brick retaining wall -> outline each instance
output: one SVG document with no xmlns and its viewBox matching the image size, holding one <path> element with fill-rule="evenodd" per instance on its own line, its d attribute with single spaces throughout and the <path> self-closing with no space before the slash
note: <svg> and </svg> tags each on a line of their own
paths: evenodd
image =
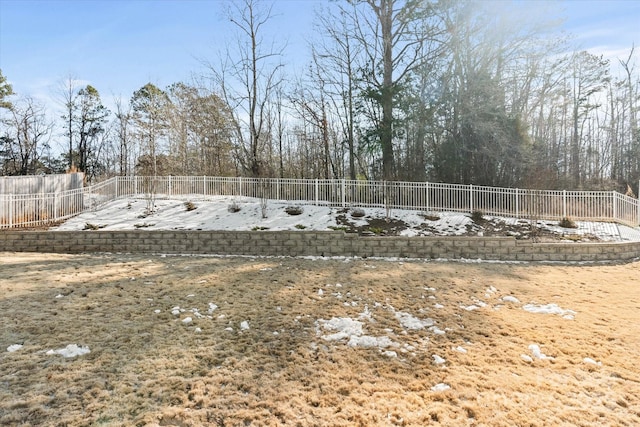
<svg viewBox="0 0 640 427">
<path fill-rule="evenodd" d="M 290 256 L 346 256 L 375 257 L 471 259 L 513 261 L 627 261 L 640 257 L 640 242 L 624 243 L 535 243 L 503 237 L 365 237 L 338 231 L 151 231 L 147 230 L 129 231 L 103 231 L 0 231 L 0 251 L 71 253 L 111 252 L 118 253 L 212 254 L 225 255 Z"/>
</svg>

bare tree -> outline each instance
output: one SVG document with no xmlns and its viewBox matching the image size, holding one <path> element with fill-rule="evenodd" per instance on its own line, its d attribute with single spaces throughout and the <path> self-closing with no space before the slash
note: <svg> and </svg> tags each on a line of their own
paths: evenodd
<svg viewBox="0 0 640 427">
<path fill-rule="evenodd" d="M 597 99 L 596 95 L 605 88 L 609 80 L 608 69 L 608 62 L 599 57 L 583 51 L 573 55 L 571 76 L 568 83 L 568 88 L 571 94 L 571 118 L 572 130 L 569 154 L 569 176 L 573 185 L 579 185 L 581 181 L 581 164 L 584 133 L 584 127 L 588 120 L 589 113 L 600 106 Z"/>
<path fill-rule="evenodd" d="M 68 168 L 71 169 L 74 165 L 74 124 L 77 107 L 77 101 L 79 88 L 78 79 L 74 76 L 70 74 L 59 84 L 59 98 L 63 106 L 63 114 L 61 117 L 64 121 L 64 134 L 67 139 L 67 160 Z"/>
<path fill-rule="evenodd" d="M 262 36 L 266 26 L 273 17 L 272 7 L 259 0 L 241 0 L 232 3 L 228 13 L 231 21 L 238 31 L 234 49 L 228 49 L 219 69 L 208 64 L 216 83 L 219 87 L 225 101 L 234 112 L 237 137 L 239 141 L 239 160 L 245 170 L 256 178 L 265 174 L 262 156 L 265 146 L 270 141 L 270 137 L 264 134 L 267 130 L 269 103 L 275 91 L 282 83 L 281 66 L 280 58 L 284 49 L 273 44 L 267 45 Z"/>
<path fill-rule="evenodd" d="M 342 136 L 347 145 L 348 157 L 348 175 L 350 179 L 355 180 L 357 175 L 356 166 L 356 101 L 355 97 L 358 86 L 356 79 L 356 72 L 362 65 L 358 62 L 361 57 L 362 47 L 356 40 L 356 28 L 354 20 L 349 18 L 356 15 L 352 4 L 350 9 L 340 6 L 336 13 L 331 9 L 323 9 L 316 14 L 318 28 L 323 36 L 322 42 L 312 45 L 313 58 L 317 68 L 322 69 L 326 86 L 328 102 L 332 103 L 342 130 Z"/>
<path fill-rule="evenodd" d="M 170 101 L 166 93 L 151 83 L 148 83 L 134 93 L 130 101 L 133 112 L 133 119 L 136 124 L 141 147 L 143 147 L 144 155 L 138 158 L 137 164 L 143 175 L 147 176 L 146 182 L 147 206 L 147 214 L 155 212 L 156 182 L 156 177 L 164 172 L 166 165 L 166 156 L 162 155 L 162 151 L 159 147 L 159 141 L 165 136 L 167 127 L 169 106 Z"/>
<path fill-rule="evenodd" d="M 336 176 L 337 172 L 332 161 L 330 139 L 332 139 L 330 126 L 329 126 L 326 84 L 323 69 L 314 55 L 314 62 L 310 65 L 308 79 L 313 84 L 303 85 L 299 85 L 294 96 L 292 98 L 292 102 L 303 122 L 310 124 L 313 129 L 311 135 L 318 135 L 316 144 L 320 147 L 318 159 L 313 159 L 321 165 L 319 169 L 324 179 L 329 179 Z"/>
<path fill-rule="evenodd" d="M 115 100 L 115 119 L 113 123 L 115 130 L 115 137 L 117 141 L 118 173 L 123 176 L 129 175 L 132 171 L 131 164 L 131 160 L 133 148 L 132 137 L 132 114 L 130 104 L 123 104 L 122 99 L 118 96 Z"/>
<path fill-rule="evenodd" d="M 638 113 L 640 97 L 640 79 L 635 72 L 635 68 L 632 59 L 634 58 L 635 46 L 632 46 L 629 55 L 625 61 L 619 61 L 624 70 L 624 83 L 625 93 L 622 97 L 622 104 L 625 105 L 628 112 L 628 131 L 624 138 L 627 141 L 623 156 L 623 162 L 625 166 L 622 170 L 623 175 L 622 180 L 627 182 L 632 181 L 634 185 L 640 178 L 640 124 L 638 120 Z M 640 194 L 640 187 L 637 192 Z"/>
<path fill-rule="evenodd" d="M 47 119 L 44 107 L 31 98 L 27 97 L 15 102 L 10 110 L 11 114 L 8 120 L 8 127 L 7 134 L 1 138 L 2 145 L 1 150 L 5 158 L 3 168 L 5 173 L 9 175 L 27 175 L 45 171 L 41 160 L 44 152 L 48 147 L 53 127 L 53 123 Z"/>
</svg>

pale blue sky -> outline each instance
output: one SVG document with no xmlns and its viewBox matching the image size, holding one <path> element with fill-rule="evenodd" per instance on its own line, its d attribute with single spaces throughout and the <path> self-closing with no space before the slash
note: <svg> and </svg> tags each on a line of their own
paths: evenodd
<svg viewBox="0 0 640 427">
<path fill-rule="evenodd" d="M 0 68 L 18 94 L 50 101 L 62 81 L 70 75 L 96 87 L 105 99 L 120 95 L 126 101 L 134 92 L 149 81 L 163 88 L 178 81 L 189 81 L 192 74 L 204 71 L 199 59 L 215 60 L 216 52 L 223 50 L 232 27 L 224 17 L 224 1 L 218 0 L 0 0 Z M 518 1 L 526 7 L 550 6 L 559 13 L 557 17 L 566 19 L 561 29 L 575 35 L 577 48 L 584 49 L 613 58 L 626 56 L 633 42 L 640 45 L 640 0 L 602 1 L 569 0 L 563 1 Z M 284 62 L 301 66 L 308 57 L 307 40 L 313 37 L 314 9 L 328 4 L 326 0 L 275 0 L 273 12 L 276 16 L 266 27 L 279 42 L 287 43 Z M 505 0 L 487 0 L 498 6 Z"/>
</svg>

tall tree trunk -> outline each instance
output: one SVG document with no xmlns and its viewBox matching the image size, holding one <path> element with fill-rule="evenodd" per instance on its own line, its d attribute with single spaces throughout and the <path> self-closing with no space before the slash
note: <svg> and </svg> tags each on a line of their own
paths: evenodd
<svg viewBox="0 0 640 427">
<path fill-rule="evenodd" d="M 383 82 L 381 90 L 382 118 L 380 125 L 380 141 L 382 150 L 383 172 L 383 179 L 388 180 L 394 179 L 393 125 L 393 104 L 394 100 L 393 73 L 393 58 L 392 54 L 393 40 L 393 0 L 382 0 L 379 9 L 379 17 L 381 25 L 381 29 L 383 45 Z"/>
</svg>

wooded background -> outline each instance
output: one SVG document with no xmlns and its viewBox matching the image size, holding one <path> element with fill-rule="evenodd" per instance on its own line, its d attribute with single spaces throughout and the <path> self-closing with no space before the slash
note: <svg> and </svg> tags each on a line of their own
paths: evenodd
<svg viewBox="0 0 640 427">
<path fill-rule="evenodd" d="M 631 48 L 629 56 L 612 62 L 589 52 L 571 49 L 572 43 L 554 27 L 555 17 L 542 13 L 521 18 L 512 13 L 488 10 L 489 2 L 394 0 L 354 0 L 329 3 L 315 18 L 315 38 L 309 46 L 312 59 L 302 73 L 287 65 L 286 46 L 264 36 L 276 6 L 257 0 L 230 1 L 227 15 L 238 31 L 218 57 L 203 59 L 203 69 L 189 82 L 176 82 L 163 89 L 150 82 L 108 110 L 94 86 L 80 86 L 74 78 L 65 79 L 58 94 L 64 108 L 51 120 L 51 113 L 36 100 L 13 92 L 5 77 L 0 74 L 0 175 L 19 175 L 60 172 L 73 167 L 85 173 L 88 182 L 114 175 L 191 175 L 424 181 L 525 188 L 612 190 L 637 192 L 640 177 L 639 84 L 636 49 Z"/>
</svg>

